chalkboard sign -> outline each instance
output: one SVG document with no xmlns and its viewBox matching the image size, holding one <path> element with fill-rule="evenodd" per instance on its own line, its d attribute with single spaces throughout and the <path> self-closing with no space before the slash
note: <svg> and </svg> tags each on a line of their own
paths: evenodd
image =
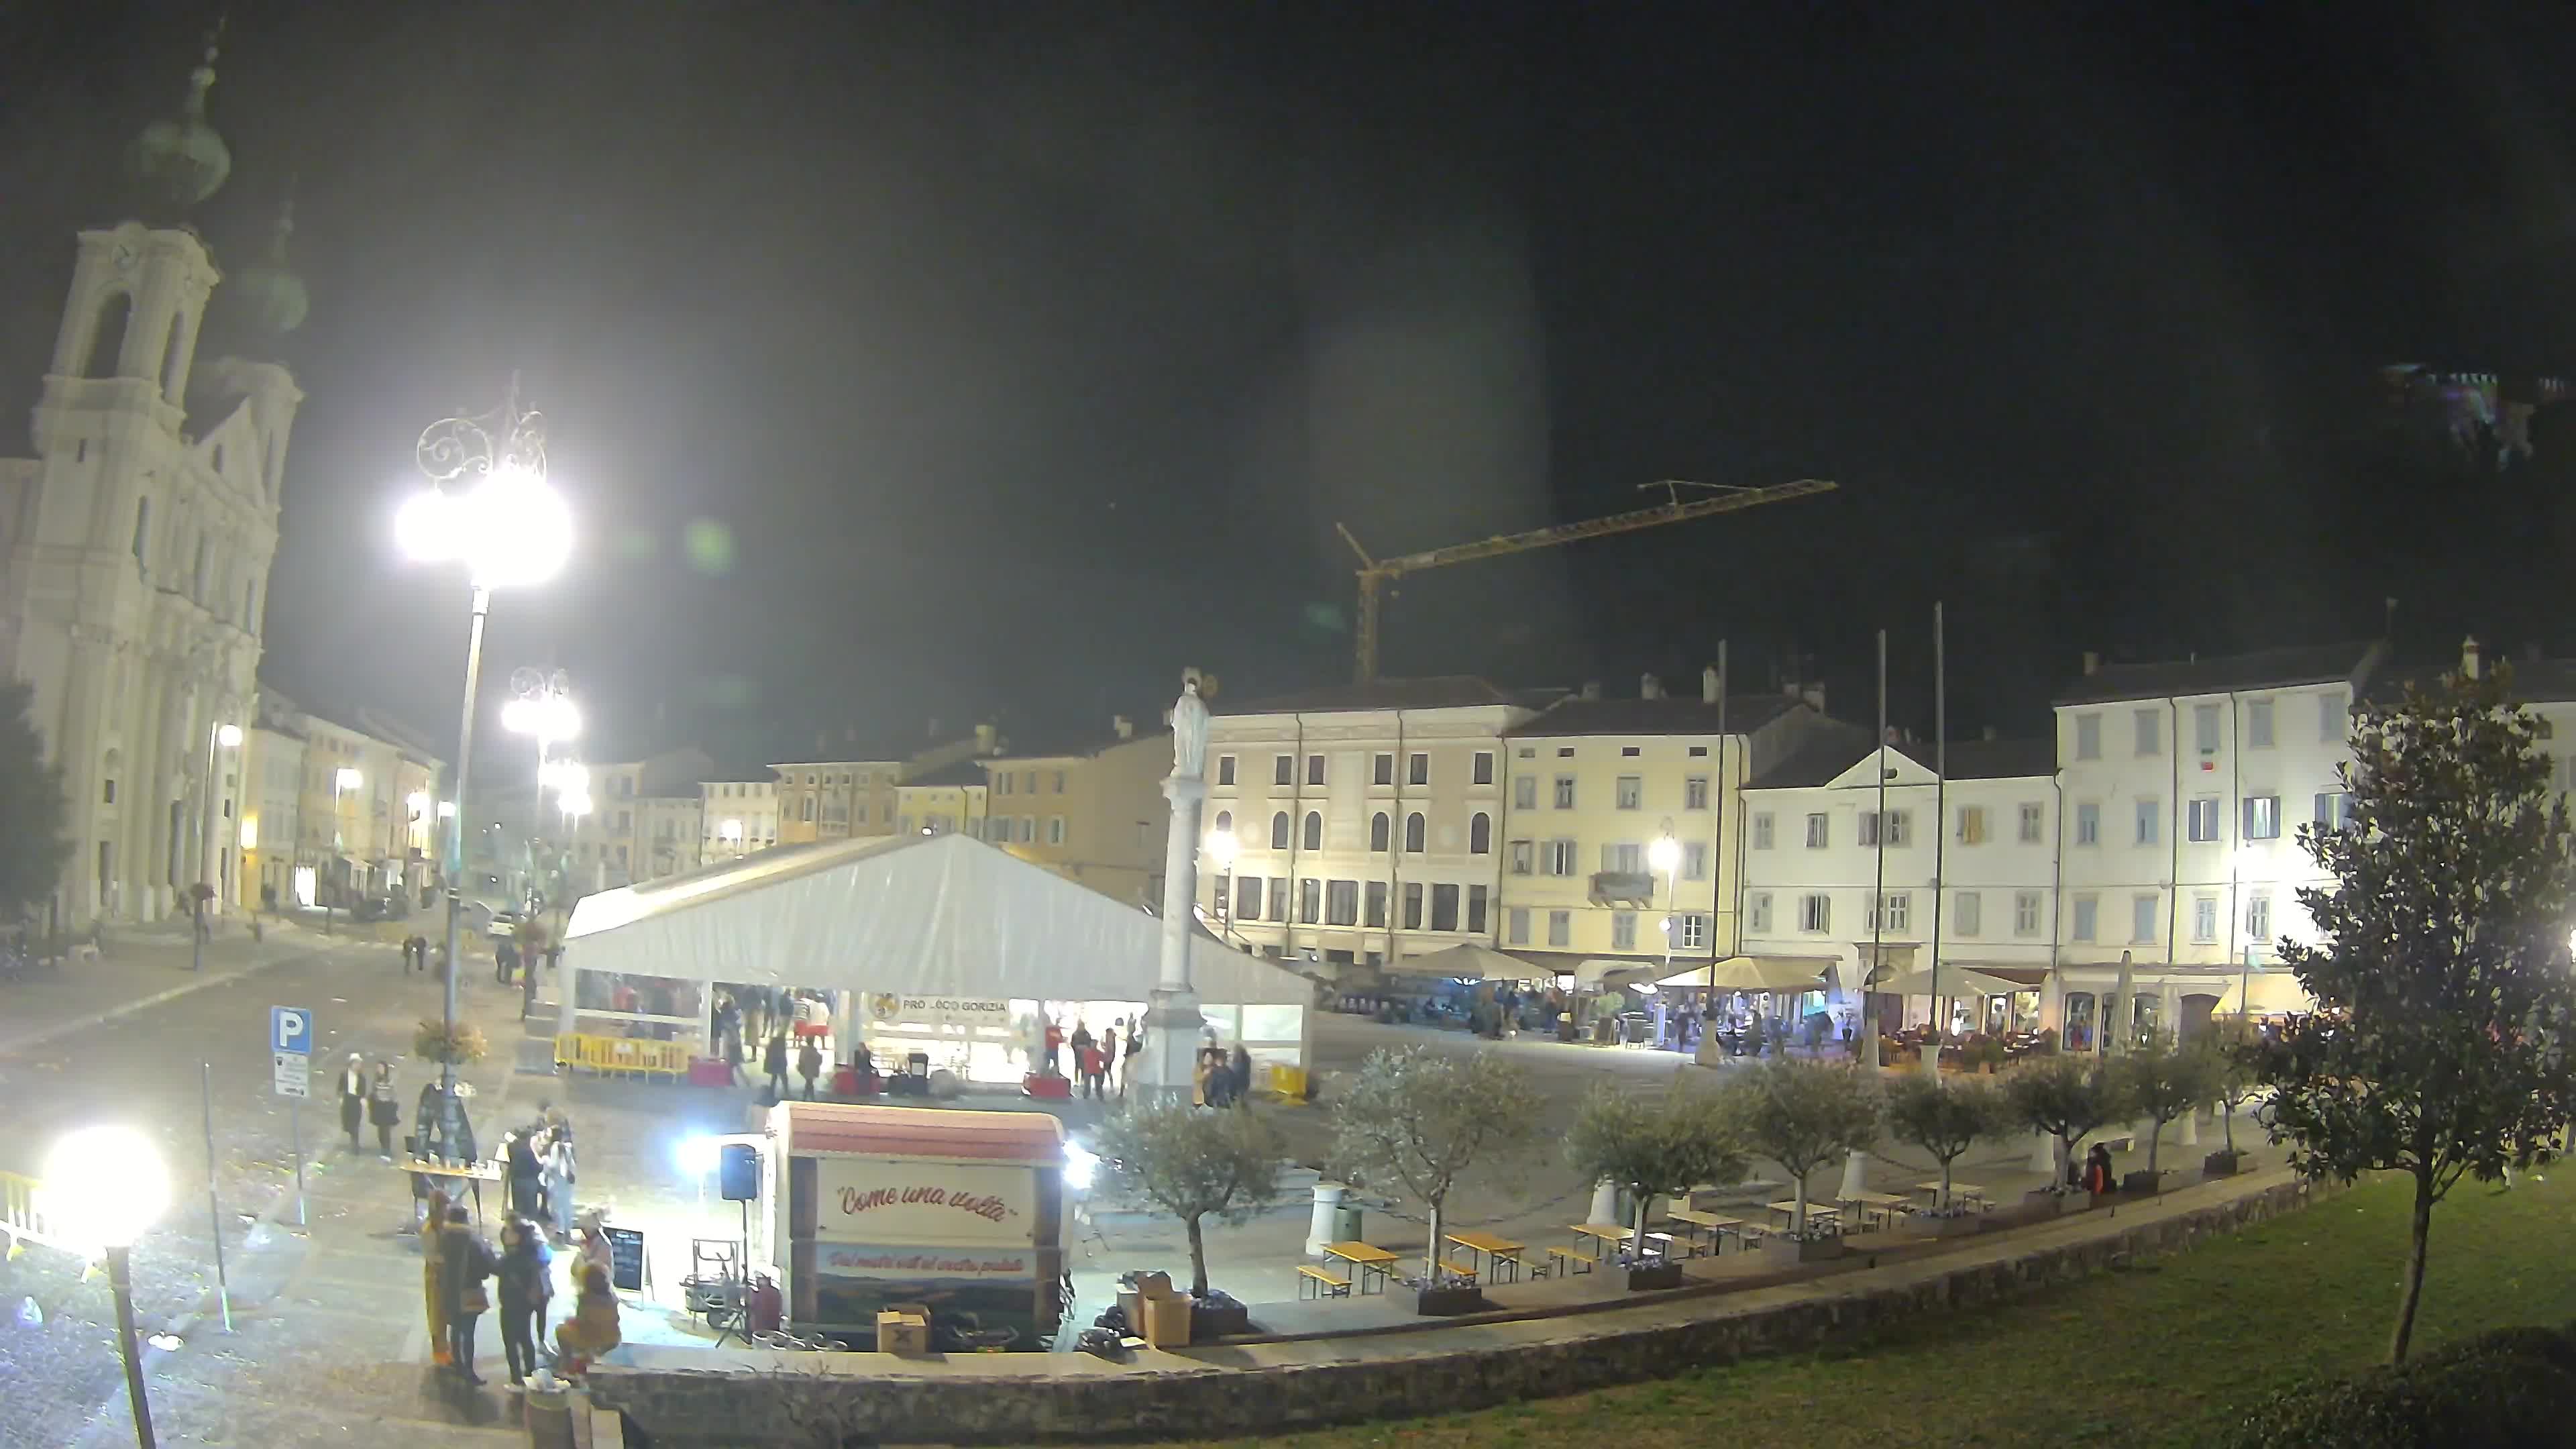
<svg viewBox="0 0 2576 1449">
<path fill-rule="evenodd" d="M 642 1292 L 645 1280 L 644 1232 L 637 1229 L 603 1226 L 602 1230 L 610 1249 L 612 1287 L 619 1291 Z"/>
</svg>

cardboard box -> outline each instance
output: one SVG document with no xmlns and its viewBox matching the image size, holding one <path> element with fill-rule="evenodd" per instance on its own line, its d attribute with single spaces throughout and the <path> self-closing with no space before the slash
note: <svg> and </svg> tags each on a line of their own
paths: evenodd
<svg viewBox="0 0 2576 1449">
<path fill-rule="evenodd" d="M 1158 1296 L 1144 1299 L 1144 1338 L 1155 1348 L 1182 1347 L 1190 1344 L 1193 1302 L 1186 1297 Z"/>
<path fill-rule="evenodd" d="M 1173 1296 L 1172 1282 L 1168 1273 L 1158 1271 L 1135 1275 L 1136 1291 L 1145 1298 L 1168 1298 Z"/>
<path fill-rule="evenodd" d="M 890 1309 L 879 1311 L 877 1318 L 877 1352 L 917 1356 L 929 1353 L 927 1314 Z"/>
</svg>

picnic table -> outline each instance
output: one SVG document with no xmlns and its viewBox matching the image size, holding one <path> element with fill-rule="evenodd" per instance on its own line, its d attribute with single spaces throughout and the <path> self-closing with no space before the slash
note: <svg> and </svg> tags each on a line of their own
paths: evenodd
<svg viewBox="0 0 2576 1449">
<path fill-rule="evenodd" d="M 1515 1271 L 1522 1265 L 1518 1255 L 1525 1250 L 1526 1244 L 1505 1239 L 1490 1233 L 1472 1230 L 1446 1234 L 1446 1241 L 1470 1252 L 1471 1272 L 1491 1282 L 1503 1263 L 1510 1263 Z"/>
<path fill-rule="evenodd" d="M 1725 1232 L 1734 1231 L 1741 1240 L 1745 1223 L 1739 1219 L 1687 1207 L 1676 1207 L 1668 1210 L 1668 1216 L 1674 1221 L 1685 1225 L 1689 1236 L 1695 1244 L 1705 1235 L 1712 1256 L 1721 1250 Z"/>
<path fill-rule="evenodd" d="M 1810 1202 L 1805 1209 L 1809 1225 L 1838 1223 L 1840 1219 L 1839 1209 Z M 1796 1226 L 1798 1205 L 1794 1199 L 1774 1202 L 1767 1204 L 1769 1210 L 1781 1215 L 1785 1222 L 1792 1227 Z"/>
<path fill-rule="evenodd" d="M 1401 1261 L 1397 1253 L 1359 1241 L 1346 1241 L 1325 1245 L 1325 1256 L 1349 1263 L 1356 1272 L 1358 1292 L 1365 1294 L 1368 1290 L 1367 1285 L 1373 1275 L 1380 1292 L 1384 1292 L 1392 1270 Z"/>
<path fill-rule="evenodd" d="M 1865 1191 L 1836 1199 L 1841 1203 L 1857 1204 L 1864 1228 L 1874 1213 L 1892 1225 L 1896 1215 L 1911 1208 L 1910 1199 L 1892 1194 Z"/>
<path fill-rule="evenodd" d="M 1990 1202 L 1986 1189 L 1981 1185 L 1954 1180 L 1949 1186 L 1953 1200 L 1967 1200 L 1983 1206 Z M 1941 1183 L 1936 1179 L 1915 1184 L 1918 1190 L 1933 1194 L 1937 1197 L 1941 1189 Z"/>
<path fill-rule="evenodd" d="M 437 1179 L 452 1179 L 447 1189 L 451 1203 L 455 1203 L 458 1185 L 470 1183 L 476 1223 L 480 1225 L 483 1215 L 481 1187 L 484 1182 L 500 1183 L 505 1175 L 498 1161 L 455 1164 L 411 1157 L 395 1164 L 397 1170 L 412 1174 L 416 1198 L 427 1198 L 426 1184 Z"/>
</svg>

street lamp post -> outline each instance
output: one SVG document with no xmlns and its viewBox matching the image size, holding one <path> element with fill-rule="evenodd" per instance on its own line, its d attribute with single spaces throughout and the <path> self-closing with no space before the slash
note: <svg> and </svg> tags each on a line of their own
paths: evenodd
<svg viewBox="0 0 2576 1449">
<path fill-rule="evenodd" d="M 1233 868 L 1239 852 L 1239 839 L 1229 828 L 1210 832 L 1205 842 L 1208 855 L 1220 872 L 1221 882 L 1216 901 L 1221 936 L 1230 939 L 1232 935 Z"/>
<path fill-rule="evenodd" d="M 192 903 L 192 972 L 202 971 L 202 949 L 207 931 L 205 891 L 212 888 L 208 879 L 210 864 L 215 852 L 215 799 L 218 749 L 239 748 L 244 734 L 237 724 L 225 723 L 211 727 L 203 789 L 200 799 L 200 855 L 198 885 L 202 888 Z"/>
<path fill-rule="evenodd" d="M 579 738 L 581 716 L 569 697 L 569 675 L 561 669 L 548 675 L 534 668 L 516 669 L 510 680 L 513 698 L 502 711 L 503 728 L 535 738 L 537 771 L 532 781 L 532 809 L 528 857 L 528 888 L 524 895 L 534 893 L 549 751 L 554 743 Z"/>
<path fill-rule="evenodd" d="M 519 408 L 515 377 L 508 397 L 494 414 L 443 418 L 422 432 L 415 457 L 430 486 L 405 503 L 396 524 L 403 550 L 416 561 L 462 563 L 469 580 L 469 621 L 454 798 L 467 801 L 483 637 L 493 589 L 539 584 L 560 570 L 571 548 L 572 522 L 568 508 L 548 483 L 542 417 Z M 453 1039 L 462 927 L 463 816 L 460 808 L 448 833 L 446 955 L 442 1001 L 444 1031 Z M 456 1110 L 453 1060 L 441 1062 L 442 1122 L 420 1126 L 446 1142 L 446 1118 Z"/>
<path fill-rule="evenodd" d="M 104 1251 L 115 1302 L 119 1345 L 138 1446 L 153 1449 L 155 1439 L 142 1372 L 132 1301 L 129 1250 L 136 1237 L 153 1224 L 167 1205 L 168 1181 L 156 1147 L 146 1135 L 129 1127 L 101 1126 L 77 1130 L 58 1140 L 46 1159 L 41 1189 L 49 1217 Z"/>
</svg>

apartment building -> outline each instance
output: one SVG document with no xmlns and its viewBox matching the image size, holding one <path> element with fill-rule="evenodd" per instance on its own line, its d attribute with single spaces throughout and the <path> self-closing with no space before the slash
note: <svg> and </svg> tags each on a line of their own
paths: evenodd
<svg viewBox="0 0 2576 1449">
<path fill-rule="evenodd" d="M 987 776 L 986 839 L 1021 857 L 1128 904 L 1159 906 L 1168 806 L 1159 786 L 1172 764 L 1170 735 L 1162 729 L 1139 733 L 1134 717 L 1116 716 L 1107 730 L 1089 738 L 1012 748 L 979 762 Z"/>
<path fill-rule="evenodd" d="M 440 879 L 441 787 L 444 765 L 403 727 L 368 709 L 351 710 L 346 722 L 309 711 L 275 690 L 262 685 L 240 764 L 243 780 L 260 780 L 259 814 L 224 822 L 226 845 L 256 854 L 226 897 L 255 903 L 274 884 L 280 904 L 346 904 L 359 896 L 406 893 L 417 903 Z M 293 775 L 292 806 L 288 806 L 287 772 Z"/>
<path fill-rule="evenodd" d="M 989 825 L 989 781 L 981 761 L 966 758 L 920 772 L 894 787 L 894 831 L 930 835 L 961 833 L 985 839 L 1000 833 L 998 822 Z"/>
<path fill-rule="evenodd" d="M 614 888 L 676 872 L 662 868 L 663 827 L 671 830 L 669 859 L 675 863 L 682 857 L 679 832 L 685 827 L 691 855 L 700 831 L 697 782 L 711 772 L 711 760 L 704 751 L 688 746 L 633 760 L 589 765 L 593 811 L 574 820 L 569 851 L 565 902 L 588 892 Z"/>
<path fill-rule="evenodd" d="M 875 758 L 837 758 L 774 764 L 780 844 L 794 844 L 895 834 L 900 826 L 896 787 L 903 781 L 960 761 L 993 753 L 1000 743 L 994 726 L 984 723 L 968 735 L 940 741 L 917 751 L 878 750 Z"/>
<path fill-rule="evenodd" d="M 1635 699 L 1604 699 L 1594 687 L 1558 701 L 1505 730 L 1505 788 L 1491 826 L 1501 840 L 1499 945 L 1534 962 L 1572 972 L 1585 960 L 1624 959 L 1643 964 L 1706 964 L 1738 950 L 1739 869 L 1743 848 L 1742 786 L 1756 774 L 1776 767 L 1819 734 L 1839 731 L 1820 714 L 1821 690 L 1724 697 L 1720 673 L 1712 666 L 1689 695 L 1669 695 L 1658 678 L 1647 674 Z M 1657 868 L 1657 841 L 1672 840 L 1669 869 Z"/>
<path fill-rule="evenodd" d="M 1866 974 L 1873 988 L 1896 988 L 1872 998 L 1882 1031 L 1924 1021 L 1936 1014 L 1931 988 L 1941 989 L 1940 1015 L 1954 1029 L 2036 1027 L 2055 950 L 2058 797 L 2051 740 L 1952 742 L 1944 752 L 1924 742 L 1872 743 L 1869 730 L 1837 724 L 1817 731 L 1799 752 L 1756 776 L 1744 793 L 1744 952 L 1781 971 L 1823 982 L 1834 1007 L 1857 1009 Z M 1815 994 L 1799 1010 L 1827 1005 L 1828 994 Z M 1927 976 L 1937 958 L 1942 980 Z"/>
<path fill-rule="evenodd" d="M 2307 939 L 2313 928 L 2296 901 L 2297 889 L 2325 881 L 2296 839 L 2301 822 L 2341 820 L 2349 808 L 2337 771 L 2347 761 L 2352 704 L 2386 663 L 2384 645 L 2357 642 L 2153 664 L 2105 665 L 2093 657 L 2055 704 L 2063 809 L 2061 958 L 2050 1015 L 2077 1042 L 2094 1034 L 2099 998 L 2114 987 L 2124 956 L 2132 969 L 2131 1026 L 2190 1031 L 2275 956 L 2280 937 Z M 2296 987 L 2269 982 L 2281 1006 L 2295 1000 Z"/>
<path fill-rule="evenodd" d="M 1337 964 L 1376 964 L 1494 937 L 1503 882 L 1506 734 L 1556 697 L 1510 692 L 1475 677 L 1451 676 L 1349 685 L 1239 703 L 1216 701 L 1210 723 L 1205 832 L 1233 844 L 1202 855 L 1200 904 L 1211 927 L 1236 943 L 1278 957 Z"/>
<path fill-rule="evenodd" d="M 637 797 L 638 880 L 657 879 L 695 869 L 704 862 L 704 818 L 702 797 L 693 787 L 687 791 Z"/>
<path fill-rule="evenodd" d="M 707 862 L 737 857 L 779 845 L 779 800 L 776 776 L 763 780 L 711 780 L 699 782 L 701 830 L 700 859 Z"/>
</svg>

